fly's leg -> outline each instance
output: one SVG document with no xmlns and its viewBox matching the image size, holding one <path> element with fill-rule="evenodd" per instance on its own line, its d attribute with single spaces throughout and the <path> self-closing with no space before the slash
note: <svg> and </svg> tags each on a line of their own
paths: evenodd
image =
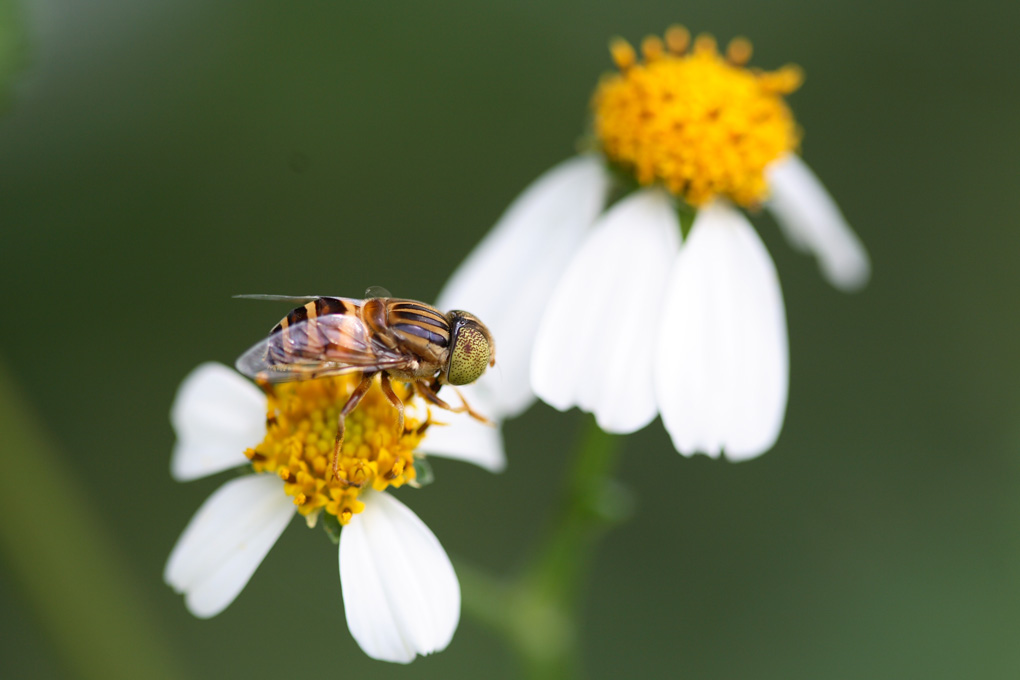
<svg viewBox="0 0 1020 680">
<path fill-rule="evenodd" d="M 492 421 L 472 409 L 459 391 L 457 393 L 462 402 L 462 406 L 456 407 L 452 406 L 437 396 L 433 388 L 427 385 L 423 381 L 414 383 L 416 389 L 421 396 L 429 402 L 438 407 L 456 413 L 466 413 L 471 417 L 484 424 L 493 425 Z"/>
<path fill-rule="evenodd" d="M 375 373 L 365 373 L 360 383 L 351 395 L 338 416 L 338 424 L 333 453 L 332 470 L 334 479 L 338 479 L 339 467 L 339 457 L 344 438 L 345 422 L 346 417 L 354 411 L 371 386 Z"/>
<path fill-rule="evenodd" d="M 396 428 L 396 435 L 398 439 L 404 434 L 404 404 L 393 391 L 388 374 L 383 372 L 380 379 L 381 387 L 383 392 L 394 407 L 398 413 Z"/>
<path fill-rule="evenodd" d="M 465 412 L 471 417 L 477 421 L 486 425 L 495 426 L 495 423 L 493 422 L 485 416 L 475 411 L 468 403 L 464 396 L 456 387 L 451 387 L 461 401 L 461 406 L 455 409 L 455 413 L 461 411 Z"/>
</svg>

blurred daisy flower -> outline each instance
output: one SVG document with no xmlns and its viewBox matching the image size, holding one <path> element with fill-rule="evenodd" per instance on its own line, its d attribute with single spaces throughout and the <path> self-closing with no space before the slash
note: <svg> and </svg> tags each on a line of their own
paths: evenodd
<svg viewBox="0 0 1020 680">
<path fill-rule="evenodd" d="M 827 281 L 847 292 L 863 286 L 871 274 L 867 253 L 824 187 L 797 154 L 800 132 L 784 99 L 801 85 L 801 71 L 792 65 L 770 72 L 747 68 L 752 46 L 745 39 L 732 40 L 723 56 L 709 35 L 692 40 L 686 29 L 673 26 L 662 39 L 650 36 L 642 44 L 643 62 L 627 42 L 616 40 L 610 48 L 619 72 L 603 77 L 593 96 L 593 151 L 562 163 L 532 183 L 454 275 L 440 297 L 440 306 L 470 308 L 485 318 L 500 343 L 502 373 L 483 379 L 474 392 L 513 395 L 506 412 L 512 415 L 526 409 L 535 394 L 561 411 L 576 406 L 593 413 L 601 428 L 626 434 L 646 426 L 659 414 L 678 451 L 745 460 L 770 449 L 779 435 L 788 398 L 788 345 L 783 300 L 774 264 L 741 208 L 768 208 L 793 246 L 814 254 Z M 606 209 L 612 190 L 630 191 Z"/>
<path fill-rule="evenodd" d="M 346 423 L 346 433 L 336 478 L 330 465 L 337 415 L 361 377 L 352 375 L 276 385 L 268 396 L 230 368 L 212 362 L 199 367 L 181 383 L 170 417 L 177 436 L 171 464 L 173 477 L 183 482 L 246 464 L 252 473 L 227 481 L 203 503 L 174 547 L 163 574 L 167 583 L 184 596 L 188 609 L 198 617 L 212 617 L 228 606 L 237 596 L 295 514 L 303 516 L 310 527 L 318 523 L 339 537 L 339 571 L 346 619 L 352 635 L 364 652 L 375 659 L 405 663 L 448 646 L 460 616 L 460 588 L 450 560 L 431 530 L 388 489 L 425 484 L 424 452 L 465 460 L 497 472 L 505 465 L 498 431 L 464 416 L 443 413 L 449 426 L 431 421 L 428 409 L 400 382 L 392 386 L 405 405 L 405 429 L 396 433 L 397 413 L 376 381 Z"/>
</svg>

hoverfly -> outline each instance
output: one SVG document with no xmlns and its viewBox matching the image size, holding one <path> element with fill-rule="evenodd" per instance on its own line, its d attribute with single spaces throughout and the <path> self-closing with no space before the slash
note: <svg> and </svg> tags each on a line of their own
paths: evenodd
<svg viewBox="0 0 1020 680">
<path fill-rule="evenodd" d="M 489 422 L 464 402 L 459 407 L 451 406 L 436 394 L 443 384 L 466 385 L 478 379 L 487 367 L 495 365 L 495 347 L 491 334 L 481 321 L 466 311 L 454 310 L 444 315 L 434 307 L 418 301 L 391 297 L 387 291 L 373 287 L 366 292 L 366 299 L 320 296 L 241 295 L 236 297 L 300 303 L 271 330 L 268 336 L 237 358 L 236 368 L 269 393 L 272 384 L 361 372 L 362 379 L 341 410 L 338 419 L 332 466 L 334 478 L 338 475 L 339 452 L 343 442 L 345 419 L 357 406 L 369 389 L 376 374 L 380 374 L 381 389 L 398 412 L 397 431 L 403 433 L 404 405 L 392 390 L 390 378 L 409 383 L 417 394 L 433 405 L 454 412 L 465 412 L 480 422 Z"/>
</svg>

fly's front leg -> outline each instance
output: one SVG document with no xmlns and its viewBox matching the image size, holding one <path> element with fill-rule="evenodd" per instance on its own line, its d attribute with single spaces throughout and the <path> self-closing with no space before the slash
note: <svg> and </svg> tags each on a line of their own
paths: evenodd
<svg viewBox="0 0 1020 680">
<path fill-rule="evenodd" d="M 459 407 L 459 410 L 467 413 L 471 417 L 479 422 L 488 425 L 495 426 L 495 424 L 485 416 L 473 410 L 461 392 L 456 387 L 452 387 L 462 403 L 461 407 Z"/>
<path fill-rule="evenodd" d="M 404 404 L 397 396 L 392 388 L 388 374 L 383 372 L 380 379 L 382 390 L 392 405 L 397 409 L 398 415 L 396 430 L 396 435 L 398 439 L 404 434 Z"/>
<path fill-rule="evenodd" d="M 343 443 L 345 427 L 345 420 L 348 415 L 354 411 L 371 386 L 375 373 L 367 373 L 363 375 L 362 380 L 347 401 L 338 416 L 338 424 L 333 453 L 332 470 L 334 479 L 338 478 L 339 468 L 338 470 L 340 452 Z"/>
<path fill-rule="evenodd" d="M 423 382 L 416 382 L 415 387 L 419 394 L 425 399 L 436 406 L 455 413 L 466 413 L 473 418 L 478 421 L 488 425 L 494 425 L 489 419 L 473 410 L 458 390 L 457 393 L 462 402 L 462 406 L 456 407 L 452 406 L 437 396 L 433 388 L 427 385 Z"/>
</svg>

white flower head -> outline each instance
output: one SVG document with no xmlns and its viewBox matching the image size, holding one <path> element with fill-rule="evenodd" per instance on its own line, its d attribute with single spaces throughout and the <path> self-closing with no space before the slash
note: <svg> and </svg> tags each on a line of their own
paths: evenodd
<svg viewBox="0 0 1020 680">
<path fill-rule="evenodd" d="M 595 146 L 601 153 L 573 158 L 544 175 L 525 191 L 450 281 L 444 295 L 484 309 L 487 323 L 517 344 L 512 381 L 526 372 L 536 395 L 561 411 L 575 406 L 593 413 L 603 430 L 619 433 L 636 431 L 660 415 L 678 451 L 686 455 L 699 452 L 741 461 L 772 448 L 781 430 L 787 402 L 789 362 L 784 308 L 778 276 L 762 241 L 738 207 L 767 206 L 792 244 L 817 256 L 824 277 L 844 291 L 862 287 L 871 273 L 867 253 L 822 185 L 796 154 L 800 133 L 783 96 L 800 87 L 801 71 L 791 65 L 770 73 L 745 68 L 752 46 L 743 38 L 732 41 L 723 57 L 708 35 L 693 40 L 683 27 L 672 27 L 663 39 L 651 37 L 642 43 L 644 62 L 624 40 L 613 43 L 611 52 L 621 72 L 601 79 L 593 98 Z M 602 213 L 611 189 L 609 165 L 639 186 Z M 506 299 L 539 301 L 527 319 L 510 312 Z M 680 214 L 694 214 L 685 239 L 681 238 Z"/>
<path fill-rule="evenodd" d="M 226 366 L 211 363 L 200 366 L 182 382 L 170 416 L 178 438 L 170 466 L 174 478 L 186 480 L 249 464 L 255 473 L 226 482 L 199 508 L 172 551 L 164 573 L 165 581 L 183 595 L 190 611 L 201 618 L 217 615 L 235 599 L 295 514 L 302 514 L 311 527 L 317 520 L 340 529 L 339 568 L 347 624 L 359 646 L 374 659 L 404 663 L 447 647 L 460 619 L 460 590 L 451 562 L 433 533 L 412 511 L 386 491 L 417 481 L 416 463 L 424 452 L 466 460 L 495 471 L 503 469 L 504 457 L 499 432 L 460 414 L 444 414 L 445 425 L 433 422 L 427 409 L 394 384 L 405 405 L 404 433 L 395 432 L 396 412 L 376 383 L 348 419 L 337 479 L 329 463 L 337 414 L 358 380 L 349 376 L 278 385 L 269 397 Z"/>
</svg>

